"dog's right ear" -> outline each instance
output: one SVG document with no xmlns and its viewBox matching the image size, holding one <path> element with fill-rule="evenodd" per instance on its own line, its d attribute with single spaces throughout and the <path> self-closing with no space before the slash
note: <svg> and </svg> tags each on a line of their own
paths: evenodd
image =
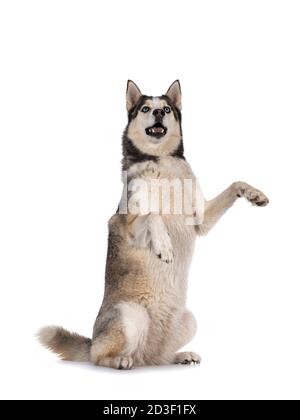
<svg viewBox="0 0 300 420">
<path fill-rule="evenodd" d="M 129 80 L 128 80 L 127 84 L 126 99 L 126 105 L 127 111 L 128 111 L 134 107 L 138 101 L 142 94 L 138 87 L 133 81 Z"/>
</svg>

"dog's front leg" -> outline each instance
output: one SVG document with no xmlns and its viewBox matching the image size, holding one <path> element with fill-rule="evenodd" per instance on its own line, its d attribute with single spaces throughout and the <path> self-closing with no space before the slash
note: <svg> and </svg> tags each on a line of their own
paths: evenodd
<svg viewBox="0 0 300 420">
<path fill-rule="evenodd" d="M 170 264 L 173 260 L 173 249 L 171 241 L 170 236 L 165 225 L 161 216 L 157 214 L 150 214 L 148 217 L 148 225 L 151 238 L 151 246 L 156 255 L 163 261 Z"/>
<path fill-rule="evenodd" d="M 159 258 L 163 261 L 170 264 L 173 260 L 173 249 L 170 237 L 166 227 L 162 218 L 159 214 L 149 213 L 151 214 L 139 216 L 134 220 L 132 232 L 134 237 L 134 245 L 140 248 L 150 247 L 157 256 Z"/>
<path fill-rule="evenodd" d="M 206 234 L 218 221 L 221 217 L 234 203 L 238 198 L 243 197 L 250 201 L 253 205 L 258 206 L 264 206 L 268 204 L 269 200 L 262 192 L 255 188 L 244 182 L 235 182 L 228 188 L 223 192 L 213 199 L 205 203 L 204 222 L 200 225 L 196 226 L 196 229 L 199 234 Z"/>
</svg>

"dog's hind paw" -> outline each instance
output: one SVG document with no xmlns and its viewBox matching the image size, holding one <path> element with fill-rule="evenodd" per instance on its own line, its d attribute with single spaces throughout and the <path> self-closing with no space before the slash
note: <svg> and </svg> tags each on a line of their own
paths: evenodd
<svg viewBox="0 0 300 420">
<path fill-rule="evenodd" d="M 202 363 L 201 362 L 201 357 L 197 354 L 193 352 L 180 352 L 175 354 L 174 361 L 173 363 L 178 364 L 193 365 Z"/>
<path fill-rule="evenodd" d="M 133 358 L 130 356 L 126 356 L 124 357 L 120 357 L 119 360 L 118 365 L 118 369 L 125 370 L 131 369 L 133 366 Z"/>
</svg>

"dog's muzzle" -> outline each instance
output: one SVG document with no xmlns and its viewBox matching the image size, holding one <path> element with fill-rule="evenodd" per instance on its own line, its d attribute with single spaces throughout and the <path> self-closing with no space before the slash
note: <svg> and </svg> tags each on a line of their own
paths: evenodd
<svg viewBox="0 0 300 420">
<path fill-rule="evenodd" d="M 163 137 L 167 132 L 167 129 L 162 123 L 160 118 L 154 125 L 147 128 L 146 129 L 146 134 L 152 137 L 159 138 Z"/>
</svg>

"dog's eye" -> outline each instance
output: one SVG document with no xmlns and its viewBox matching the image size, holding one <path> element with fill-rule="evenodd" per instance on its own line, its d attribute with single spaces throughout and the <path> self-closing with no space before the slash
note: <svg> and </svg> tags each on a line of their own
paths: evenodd
<svg viewBox="0 0 300 420">
<path fill-rule="evenodd" d="M 147 106 L 143 106 L 141 110 L 143 113 L 146 113 L 151 109 Z"/>
<path fill-rule="evenodd" d="M 170 113 L 171 112 L 171 108 L 168 106 L 166 106 L 163 108 L 166 113 Z"/>
</svg>

